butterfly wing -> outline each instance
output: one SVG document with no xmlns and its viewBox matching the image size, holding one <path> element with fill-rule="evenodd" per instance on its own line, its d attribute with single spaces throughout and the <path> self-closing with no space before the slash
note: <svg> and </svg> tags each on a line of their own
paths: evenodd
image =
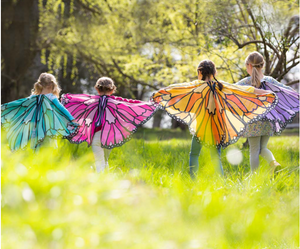
<svg viewBox="0 0 300 249">
<path fill-rule="evenodd" d="M 266 116 L 266 119 L 272 122 L 275 134 L 280 134 L 285 128 L 288 123 L 292 122 L 293 119 L 299 111 L 299 93 L 290 89 L 287 89 L 282 87 L 265 81 L 266 82 L 262 82 L 262 88 L 273 91 L 278 97 L 278 103 L 274 109 L 269 112 Z"/>
<path fill-rule="evenodd" d="M 261 120 L 276 106 L 277 102 L 277 97 L 274 93 L 260 95 L 249 92 L 239 88 L 241 87 L 228 84 L 224 84 L 224 87 L 221 92 L 218 88 L 216 97 L 217 96 L 221 104 L 220 106 L 224 108 L 224 112 L 220 113 L 221 120 L 224 124 L 225 130 L 224 137 L 222 142 L 222 146 L 225 147 L 232 143 L 236 142 L 240 136 L 241 136 L 245 129 L 245 124 L 256 122 L 257 120 Z"/>
<path fill-rule="evenodd" d="M 177 84 L 171 86 L 160 90 L 152 96 L 154 102 L 159 103 L 160 107 L 166 110 L 171 117 L 188 125 L 192 134 L 196 136 L 201 143 L 210 146 L 221 146 L 225 147 L 232 143 L 236 142 L 241 134 L 242 134 L 246 124 L 255 118 L 259 118 L 263 114 L 268 111 L 275 98 L 273 94 L 260 96 L 252 93 L 241 90 L 239 88 L 225 85 L 221 91 L 216 87 L 201 81 L 196 81 L 191 83 Z"/>
<path fill-rule="evenodd" d="M 87 142 L 90 147 L 95 131 L 95 121 L 98 115 L 98 107 L 99 101 L 101 97 L 96 95 L 76 94 L 64 94 L 62 97 L 62 102 L 65 107 L 71 114 L 79 124 L 80 126 L 79 130 L 77 134 L 68 140 L 74 143 L 78 143 Z"/>
<path fill-rule="evenodd" d="M 4 104 L 1 107 L 2 111 L 1 116 L 2 127 L 7 130 L 7 137 L 9 145 L 12 151 L 20 149 L 24 149 L 31 139 L 31 145 L 33 149 L 44 140 L 46 136 L 52 137 L 63 136 L 69 136 L 76 132 L 76 124 L 72 124 L 68 118 L 44 95 L 37 95 Z"/>
<path fill-rule="evenodd" d="M 35 126 L 36 109 L 37 105 L 36 106 L 37 98 L 35 97 L 29 97 L 6 103 L 1 106 L 1 120 L 2 126 L 7 132 L 7 137 L 10 149 L 13 151 L 20 149 L 24 149 L 28 143 L 31 138 L 32 132 Z"/>
<path fill-rule="evenodd" d="M 41 95 L 41 105 L 38 111 L 37 117 L 36 134 L 37 144 L 41 143 L 45 138 L 47 136 L 51 138 L 63 137 L 68 138 L 74 136 L 77 132 L 78 128 L 78 124 L 73 123 L 53 102 L 44 95 Z"/>
<path fill-rule="evenodd" d="M 154 114 L 157 108 L 154 104 L 150 102 L 146 102 L 135 100 L 131 100 L 118 97 L 110 96 L 107 101 L 104 116 L 104 121 L 101 132 L 101 141 L 102 147 L 110 149 L 121 145 L 130 140 L 132 134 L 136 131 L 138 126 L 140 126 L 149 120 Z"/>
</svg>

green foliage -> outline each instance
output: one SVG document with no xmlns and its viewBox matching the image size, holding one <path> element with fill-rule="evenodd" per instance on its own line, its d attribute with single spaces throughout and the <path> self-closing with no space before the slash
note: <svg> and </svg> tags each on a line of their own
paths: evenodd
<svg viewBox="0 0 300 249">
<path fill-rule="evenodd" d="M 199 158 L 200 168 L 197 180 L 192 181 L 188 174 L 188 161 L 191 138 L 185 133 L 173 131 L 154 131 L 146 130 L 138 132 L 136 138 L 119 148 L 113 149 L 109 160 L 110 170 L 101 174 L 96 174 L 92 168 L 94 162 L 92 151 L 86 144 L 73 145 L 65 141 L 59 141 L 59 150 L 44 148 L 37 154 L 27 150 L 11 153 L 6 146 L 5 134 L 2 134 L 2 248 L 15 248 L 139 248 L 262 248 L 299 248 L 299 174 L 298 170 L 299 160 L 299 137 L 273 137 L 268 144 L 277 159 L 285 168 L 275 179 L 271 179 L 267 172 L 269 167 L 263 159 L 259 172 L 250 175 L 248 149 L 243 150 L 244 160 L 239 166 L 232 166 L 226 160 L 226 151 L 234 146 L 240 148 L 244 139 L 222 152 L 222 161 L 225 171 L 225 178 L 215 173 L 210 158 L 208 149 L 204 148 Z"/>
<path fill-rule="evenodd" d="M 2 71 L 3 93 L 2 97 L 5 102 L 29 95 L 28 91 L 42 70 L 55 74 L 62 86 L 63 91 L 77 93 L 87 92 L 92 93 L 96 78 L 106 76 L 113 78 L 118 88 L 117 94 L 126 97 L 142 99 L 151 91 L 166 85 L 194 80 L 197 76 L 195 68 L 202 59 L 210 59 L 214 61 L 218 70 L 217 79 L 233 83 L 248 75 L 243 64 L 247 53 L 257 50 L 264 54 L 266 62 L 265 73 L 281 81 L 299 62 L 299 29 L 298 2 L 293 0 L 221 0 L 175 0 L 169 1 L 147 0 L 21 0 L 14 1 L 4 1 L 2 10 L 3 36 Z M 294 78 L 289 75 L 288 80 Z"/>
<path fill-rule="evenodd" d="M 194 80 L 197 76 L 195 70 L 200 60 L 209 58 L 214 61 L 219 71 L 218 77 L 224 81 L 235 82 L 245 74 L 243 67 L 246 53 L 255 49 L 252 45 L 238 51 L 236 45 L 231 40 L 221 35 L 216 35 L 215 29 L 220 29 L 220 25 L 237 39 L 247 37 L 247 28 L 243 28 L 242 32 L 230 28 L 231 22 L 237 22 L 237 1 L 192 1 L 160 1 L 138 0 L 128 1 L 80 0 L 74 1 L 74 5 L 68 7 L 61 1 L 48 0 L 46 5 L 39 10 L 43 13 L 40 20 L 41 44 L 48 43 L 47 50 L 51 51 L 48 60 L 48 65 L 54 72 L 61 69 L 66 70 L 66 65 L 51 57 L 72 56 L 77 55 L 77 60 L 86 63 L 87 70 L 94 74 L 112 77 L 120 87 L 120 93 L 142 98 L 142 94 L 138 92 L 138 85 L 144 90 L 159 88 L 164 85 Z M 73 71 L 72 78 L 76 77 L 77 73 Z"/>
</svg>

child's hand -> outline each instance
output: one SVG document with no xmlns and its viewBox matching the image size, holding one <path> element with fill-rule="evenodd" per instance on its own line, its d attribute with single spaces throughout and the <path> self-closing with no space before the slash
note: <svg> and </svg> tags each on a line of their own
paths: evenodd
<svg viewBox="0 0 300 249">
<path fill-rule="evenodd" d="M 81 125 L 77 122 L 76 121 L 74 118 L 71 122 L 76 124 L 81 127 Z"/>
<path fill-rule="evenodd" d="M 259 95 L 264 94 L 273 94 L 273 92 L 269 90 L 267 90 L 259 89 L 255 88 L 254 93 L 257 94 L 261 94 Z"/>
</svg>

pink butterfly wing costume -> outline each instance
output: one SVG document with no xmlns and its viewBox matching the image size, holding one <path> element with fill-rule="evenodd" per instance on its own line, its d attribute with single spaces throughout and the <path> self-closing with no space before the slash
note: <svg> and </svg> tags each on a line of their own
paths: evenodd
<svg viewBox="0 0 300 249">
<path fill-rule="evenodd" d="M 115 147 L 120 146 L 131 139 L 131 135 L 137 130 L 137 127 L 145 123 L 153 116 L 157 109 L 156 105 L 150 102 L 143 102 L 145 101 L 127 99 L 119 97 L 103 95 L 101 96 L 97 95 L 75 94 L 64 94 L 62 97 L 62 103 L 68 111 L 72 114 L 75 119 L 81 126 L 78 133 L 68 140 L 73 143 L 78 143 L 87 142 L 89 146 L 91 145 L 95 132 L 101 129 L 101 146 L 105 148 L 111 149 Z"/>
</svg>

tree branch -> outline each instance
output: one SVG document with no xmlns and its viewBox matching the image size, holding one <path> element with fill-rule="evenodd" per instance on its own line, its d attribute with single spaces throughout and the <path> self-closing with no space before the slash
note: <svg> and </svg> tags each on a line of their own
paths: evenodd
<svg viewBox="0 0 300 249">
<path fill-rule="evenodd" d="M 286 70 L 277 77 L 277 80 L 281 80 L 291 69 L 300 63 L 300 61 L 294 61 L 293 64 L 286 68 Z"/>
<path fill-rule="evenodd" d="M 99 6 L 95 5 L 91 7 L 85 4 L 80 0 L 79 0 L 77 1 L 80 6 L 84 9 L 90 12 L 91 13 L 99 15 L 102 15 L 103 13 L 101 9 L 97 8 Z"/>
<path fill-rule="evenodd" d="M 110 11 L 113 12 L 113 10 L 111 6 L 110 5 L 107 0 L 104 0 L 106 3 Z"/>
<path fill-rule="evenodd" d="M 141 85 L 150 87 L 156 90 L 160 89 L 158 87 L 144 82 L 139 80 L 137 80 L 131 76 L 124 73 L 117 63 L 113 58 L 111 58 L 114 65 L 117 69 L 118 72 L 123 76 L 138 84 L 142 84 Z"/>
<path fill-rule="evenodd" d="M 279 58 L 279 51 L 271 44 L 270 43 L 258 40 L 253 40 L 255 41 L 249 41 L 242 44 L 241 44 L 238 42 L 236 43 L 239 49 L 240 49 L 250 44 L 259 44 L 257 43 L 265 44 L 273 50 L 277 55 Z"/>
<path fill-rule="evenodd" d="M 299 78 L 298 80 L 294 80 L 287 83 L 285 85 L 289 86 L 292 85 L 300 83 L 299 82 Z"/>
</svg>

